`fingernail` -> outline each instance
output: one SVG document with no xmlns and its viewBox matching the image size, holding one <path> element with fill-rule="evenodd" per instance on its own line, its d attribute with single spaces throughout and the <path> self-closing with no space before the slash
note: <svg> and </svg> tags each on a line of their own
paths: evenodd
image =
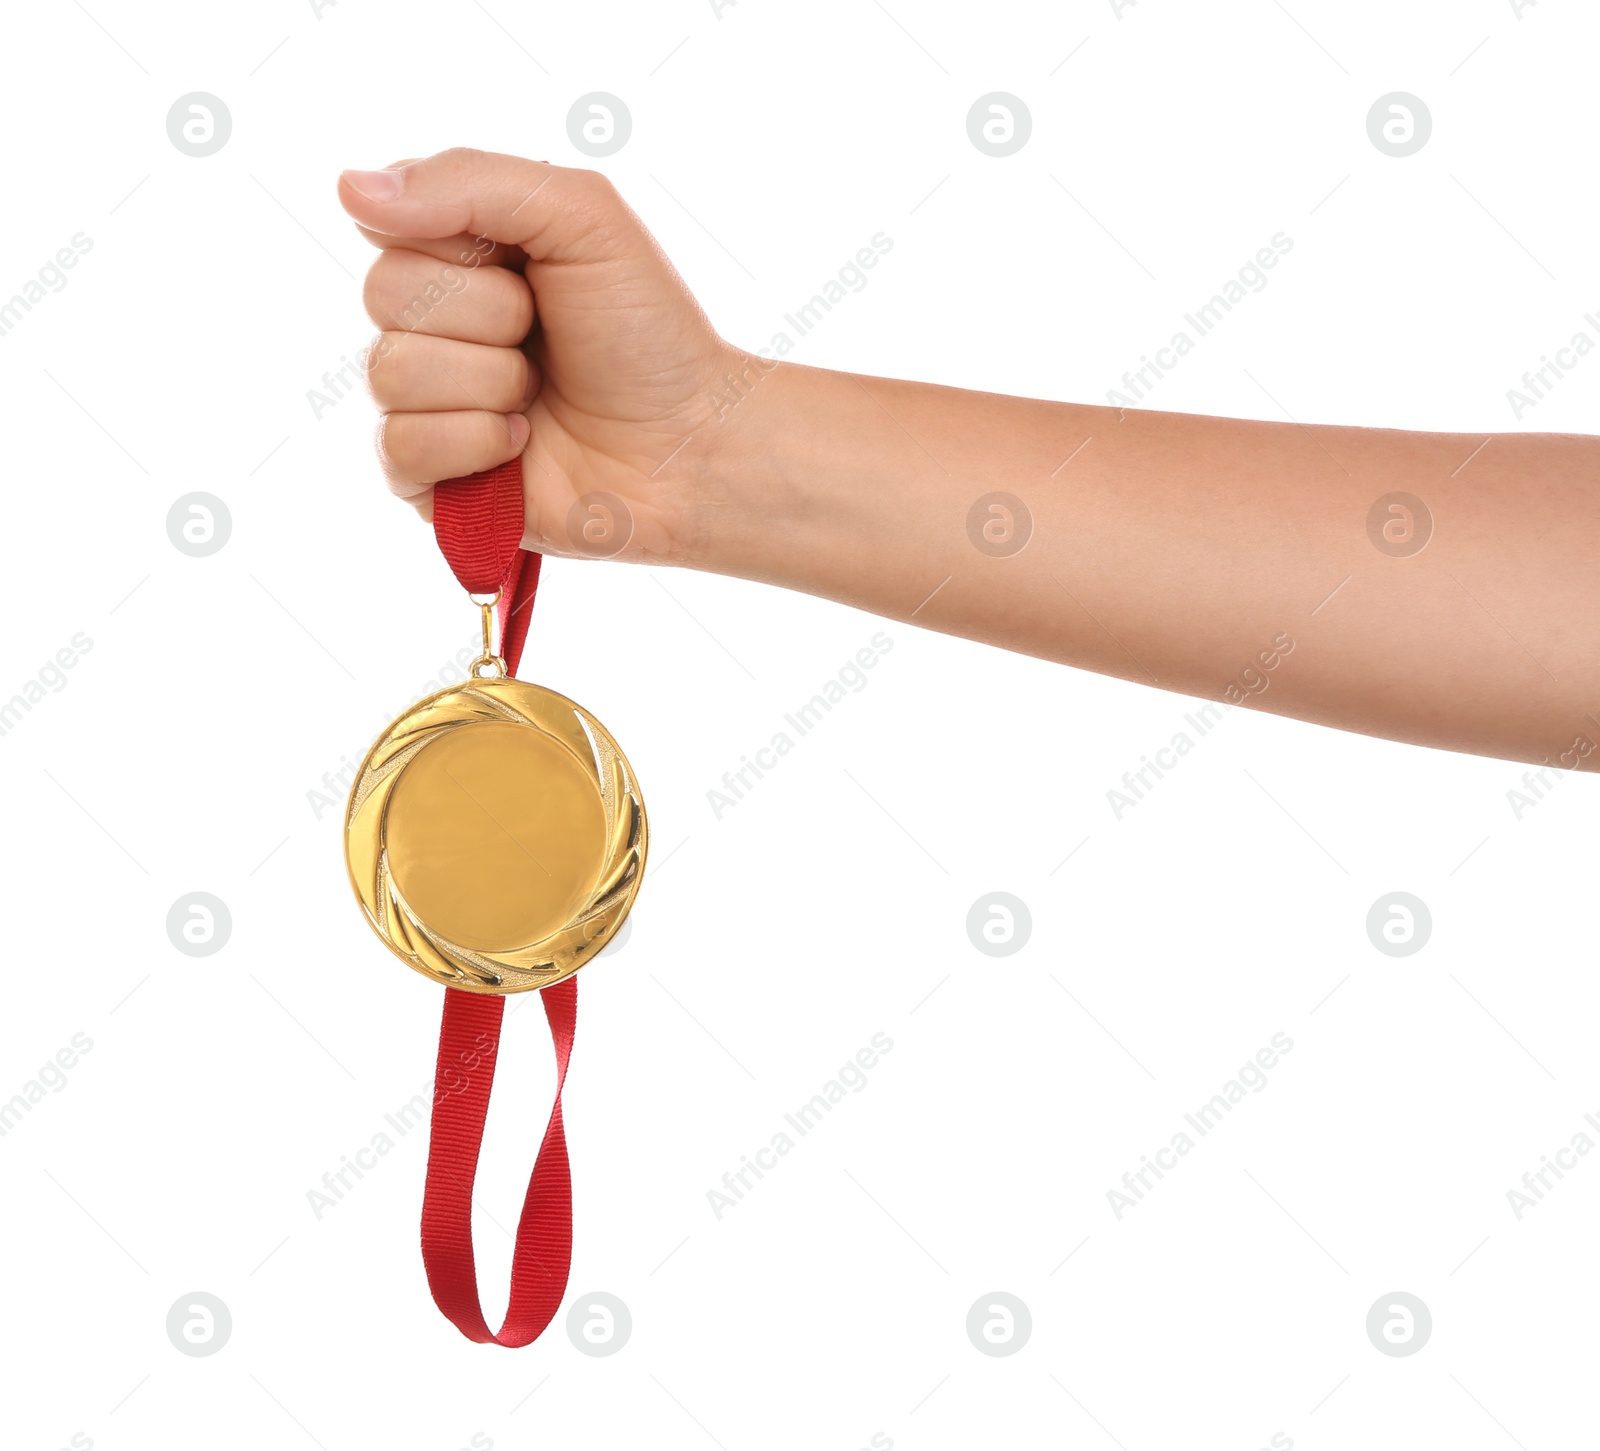
<svg viewBox="0 0 1600 1451">
<path fill-rule="evenodd" d="M 528 419 L 521 413 L 513 413 L 505 415 L 507 427 L 514 445 L 519 452 L 526 446 L 531 432 L 531 428 Z"/>
<path fill-rule="evenodd" d="M 401 194 L 404 184 L 404 174 L 402 170 L 378 170 L 374 171 L 346 170 L 341 174 L 350 187 L 364 197 L 375 202 L 386 202 L 394 200 Z"/>
</svg>

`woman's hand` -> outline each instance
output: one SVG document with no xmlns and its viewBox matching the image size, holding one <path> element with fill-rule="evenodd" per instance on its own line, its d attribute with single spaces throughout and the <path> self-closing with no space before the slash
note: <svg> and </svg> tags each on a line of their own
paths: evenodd
<svg viewBox="0 0 1600 1451">
<path fill-rule="evenodd" d="M 601 176 L 500 156 L 455 150 L 384 173 L 348 173 L 340 191 L 346 207 L 384 252 L 368 280 L 368 308 L 385 331 L 370 378 L 386 416 L 380 441 L 392 486 L 427 509 L 430 484 L 523 455 L 530 548 L 680 564 L 805 591 L 895 619 L 1185 693 L 1402 740 L 1523 760 L 1554 769 L 1600 769 L 1600 611 L 1595 610 L 1600 440 L 1558 435 L 1447 435 L 1257 422 L 1039 401 L 757 359 L 722 342 L 644 227 Z M 1409 523 L 1403 550 L 1377 530 L 1400 507 Z M 1026 319 L 995 319 L 996 346 Z"/>
<path fill-rule="evenodd" d="M 754 371 L 749 356 L 723 342 L 643 223 L 601 174 L 462 148 L 380 171 L 343 173 L 340 202 L 380 252 L 365 285 L 366 310 L 382 331 L 369 354 L 369 384 L 383 416 L 377 446 L 390 487 L 431 519 L 433 484 L 523 456 L 527 547 L 543 552 L 686 562 L 706 525 L 700 487 L 726 376 Z"/>
</svg>

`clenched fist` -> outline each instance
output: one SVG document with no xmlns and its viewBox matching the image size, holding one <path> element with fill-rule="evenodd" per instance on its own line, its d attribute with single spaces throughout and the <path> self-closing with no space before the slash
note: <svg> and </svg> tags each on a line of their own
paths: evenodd
<svg viewBox="0 0 1600 1451">
<path fill-rule="evenodd" d="M 523 457 L 527 548 L 554 554 L 596 553 L 567 534 L 575 501 L 589 494 L 608 493 L 625 506 L 623 557 L 680 563 L 705 525 L 703 499 L 683 482 L 703 464 L 709 441 L 693 442 L 713 415 L 729 374 L 752 373 L 750 356 L 722 341 L 657 243 L 603 175 L 508 156 L 458 149 L 379 171 L 345 171 L 339 183 L 340 202 L 380 253 L 365 284 L 365 309 L 381 331 L 369 354 L 368 381 L 383 416 L 377 446 L 390 487 L 431 518 L 433 484 Z"/>
</svg>

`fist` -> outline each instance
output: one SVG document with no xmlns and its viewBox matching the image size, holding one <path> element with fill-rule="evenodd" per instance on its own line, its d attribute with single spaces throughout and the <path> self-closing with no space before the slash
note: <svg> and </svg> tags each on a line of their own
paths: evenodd
<svg viewBox="0 0 1600 1451">
<path fill-rule="evenodd" d="M 346 171 L 338 183 L 341 204 L 380 253 L 365 279 L 365 309 L 380 330 L 368 353 L 368 383 L 381 414 L 376 447 L 389 487 L 431 519 L 433 484 L 523 457 L 526 547 L 548 554 L 595 554 L 576 522 L 589 519 L 586 496 L 604 492 L 623 506 L 607 556 L 683 563 L 705 523 L 704 489 L 718 399 L 727 375 L 749 371 L 749 356 L 722 341 L 654 239 L 606 178 L 596 173 L 470 150 L 454 150 L 375 172 Z"/>
</svg>

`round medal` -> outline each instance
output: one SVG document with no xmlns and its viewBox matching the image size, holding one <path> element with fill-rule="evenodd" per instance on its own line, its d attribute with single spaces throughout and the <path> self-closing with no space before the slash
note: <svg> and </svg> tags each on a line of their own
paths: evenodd
<svg viewBox="0 0 1600 1451">
<path fill-rule="evenodd" d="M 647 851 L 647 816 L 633 771 L 610 733 L 589 713 L 562 695 L 512 677 L 476 677 L 417 702 L 385 730 L 364 758 L 352 788 L 346 817 L 345 854 L 351 883 L 368 921 L 396 957 L 430 978 L 473 993 L 502 994 L 539 989 L 566 978 L 601 951 L 626 918 L 642 881 Z"/>
</svg>

